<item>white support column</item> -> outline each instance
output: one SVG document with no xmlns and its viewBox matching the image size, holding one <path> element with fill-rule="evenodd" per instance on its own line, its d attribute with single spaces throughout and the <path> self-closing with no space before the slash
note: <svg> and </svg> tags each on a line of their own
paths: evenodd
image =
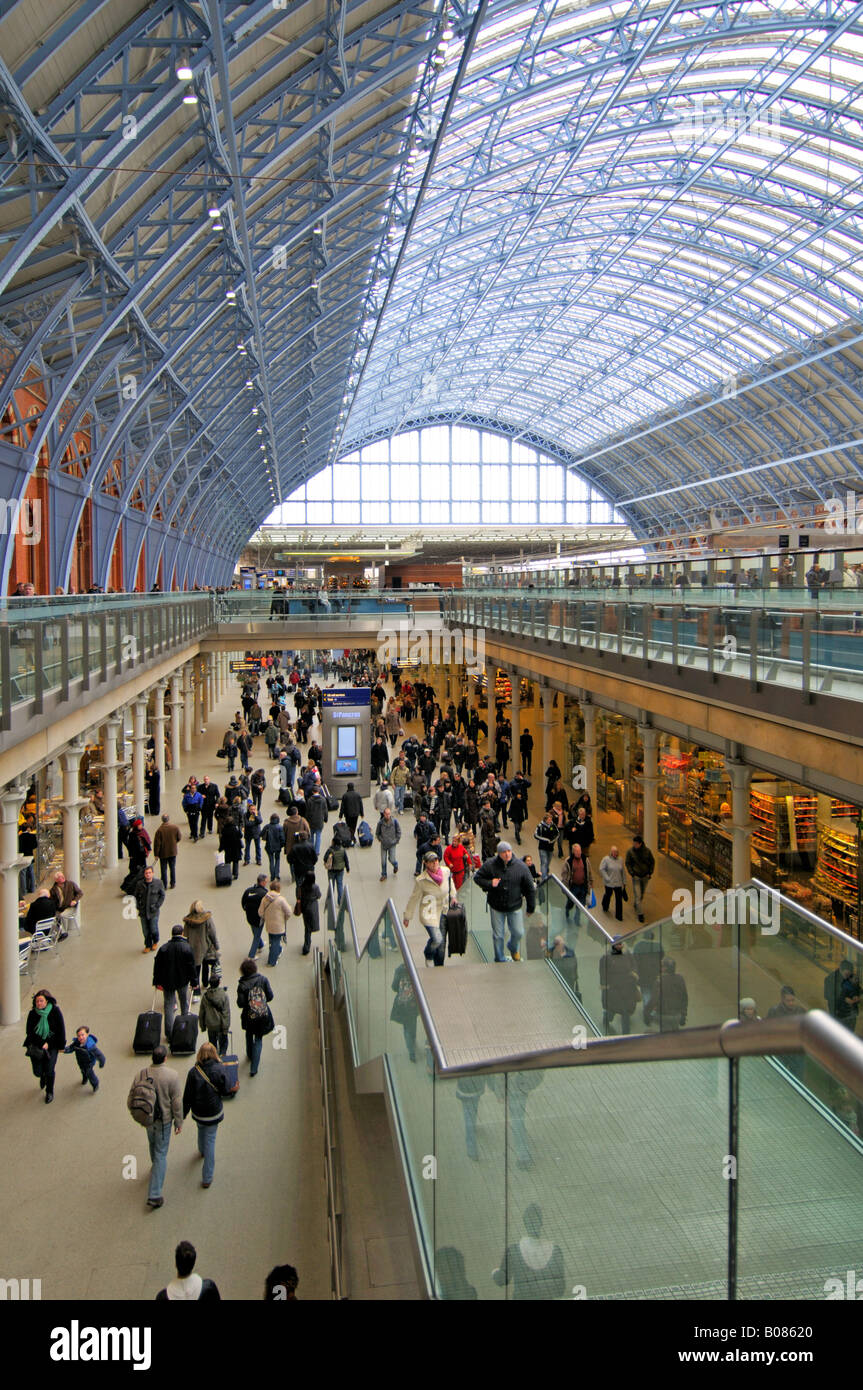
<svg viewBox="0 0 863 1390">
<path fill-rule="evenodd" d="M 132 765 L 133 777 L 133 796 L 136 813 L 143 818 L 146 801 L 145 767 L 146 721 L 148 702 L 146 696 L 140 696 L 133 703 L 133 731 L 132 735 L 133 751 Z"/>
<path fill-rule="evenodd" d="M 214 654 L 208 652 L 206 659 L 207 701 L 208 713 L 214 709 L 218 701 L 216 675 L 216 667 Z"/>
<path fill-rule="evenodd" d="M 164 789 L 165 775 L 165 726 L 166 718 L 164 704 L 164 700 L 167 682 L 161 679 L 154 687 L 154 713 L 152 718 L 154 745 L 154 755 L 155 765 L 160 777 L 160 786 Z"/>
<path fill-rule="evenodd" d="M 198 657 L 197 662 L 197 671 L 200 707 L 200 720 L 196 728 L 206 727 L 209 721 L 211 705 L 210 701 L 205 657 Z"/>
<path fill-rule="evenodd" d="M 0 1025 L 11 1025 L 20 1021 L 20 981 L 18 963 L 18 925 L 19 871 L 28 861 L 18 855 L 17 844 L 19 814 L 26 797 L 26 788 L 23 784 L 13 783 L 3 788 L 0 798 L 0 896 Z"/>
<path fill-rule="evenodd" d="M 183 750 L 186 755 L 192 752 L 192 736 L 195 712 L 195 702 L 192 663 L 187 663 L 183 669 Z"/>
<path fill-rule="evenodd" d="M 596 807 L 597 795 L 597 751 L 596 728 L 596 708 L 588 699 L 580 698 L 580 705 L 581 711 L 584 721 L 584 736 L 583 755 L 585 770 L 585 787 L 591 799 L 592 804 Z"/>
<path fill-rule="evenodd" d="M 726 758 L 726 768 L 731 782 L 732 796 L 732 886 L 739 886 L 751 879 L 751 844 L 752 828 L 750 818 L 750 785 L 753 769 L 741 760 Z"/>
<path fill-rule="evenodd" d="M 638 727 L 644 755 L 643 788 L 643 836 L 645 844 L 655 854 L 657 850 L 658 818 L 657 804 L 658 774 L 658 731 L 643 723 Z"/>
<path fill-rule="evenodd" d="M 117 739 L 123 725 L 122 719 L 116 715 L 107 720 L 101 730 L 101 739 L 103 750 L 102 773 L 102 787 L 105 810 L 104 819 L 104 860 L 106 869 L 116 868 L 118 864 L 118 807 L 117 770 L 125 764 L 117 755 Z"/>
<path fill-rule="evenodd" d="M 81 876 L 80 845 L 80 810 L 88 801 L 79 794 L 80 761 L 85 749 L 83 742 L 74 742 L 60 756 L 63 778 L 63 798 L 61 804 L 62 811 L 64 872 L 66 879 L 79 884 Z"/>
<path fill-rule="evenodd" d="M 170 726 L 171 750 L 172 770 L 176 772 L 181 769 L 181 723 L 183 704 L 181 693 L 181 672 L 174 672 L 170 678 L 170 701 L 171 705 Z"/>
<path fill-rule="evenodd" d="M 540 771 L 540 775 L 544 778 L 546 769 L 551 761 L 553 756 L 552 746 L 553 726 L 552 710 L 553 692 L 550 687 L 544 686 L 538 688 L 538 694 L 542 699 L 542 714 L 537 721 L 542 734 L 542 765 Z"/>
</svg>

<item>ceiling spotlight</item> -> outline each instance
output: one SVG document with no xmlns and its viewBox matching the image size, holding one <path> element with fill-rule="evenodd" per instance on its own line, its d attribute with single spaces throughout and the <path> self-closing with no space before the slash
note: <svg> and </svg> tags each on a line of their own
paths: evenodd
<svg viewBox="0 0 863 1390">
<path fill-rule="evenodd" d="M 230 288 L 226 290 L 226 300 L 232 301 L 236 299 L 236 291 Z"/>
<path fill-rule="evenodd" d="M 254 406 L 252 409 L 252 415 L 257 416 L 259 412 L 259 410 L 258 406 Z"/>
<path fill-rule="evenodd" d="M 312 291 L 317 291 L 319 286 L 318 287 L 318 282 L 316 278 L 311 281 L 310 287 Z"/>
<path fill-rule="evenodd" d="M 183 95 L 183 104 L 192 105 L 197 104 L 198 100 L 197 94 L 194 91 L 190 89 Z"/>
<path fill-rule="evenodd" d="M 219 220 L 211 223 L 212 229 L 216 231 L 223 231 L 223 223 Z"/>
<path fill-rule="evenodd" d="M 263 430 L 262 427 L 258 426 L 257 429 L 257 433 L 259 434 L 263 434 Z"/>
<path fill-rule="evenodd" d="M 313 230 L 315 236 L 321 236 L 323 233 L 323 229 L 321 225 L 316 225 Z"/>
<path fill-rule="evenodd" d="M 247 389 L 253 389 L 253 383 L 252 379 L 247 379 L 245 384 Z"/>
<path fill-rule="evenodd" d="M 175 68 L 175 72 L 178 79 L 182 81 L 191 81 L 193 76 L 193 72 L 188 60 L 188 53 L 181 52 Z"/>
<path fill-rule="evenodd" d="M 219 219 L 221 215 L 219 207 L 212 203 L 208 208 L 208 216 L 212 219 Z"/>
</svg>

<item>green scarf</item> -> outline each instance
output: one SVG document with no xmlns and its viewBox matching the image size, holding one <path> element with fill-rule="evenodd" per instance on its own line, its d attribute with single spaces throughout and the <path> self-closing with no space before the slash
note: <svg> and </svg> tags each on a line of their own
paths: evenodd
<svg viewBox="0 0 863 1390">
<path fill-rule="evenodd" d="M 52 1008 L 52 1004 L 48 1003 L 43 1010 L 35 1010 L 39 1016 L 39 1020 L 36 1027 L 37 1036 L 44 1041 L 49 1040 L 50 1032 L 49 1015 Z"/>
</svg>

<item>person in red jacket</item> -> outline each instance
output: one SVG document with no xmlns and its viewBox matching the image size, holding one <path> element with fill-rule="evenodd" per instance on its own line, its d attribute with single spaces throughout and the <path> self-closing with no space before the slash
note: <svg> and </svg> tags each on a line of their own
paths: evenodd
<svg viewBox="0 0 863 1390">
<path fill-rule="evenodd" d="M 453 837 L 452 842 L 444 850 L 443 858 L 452 875 L 453 888 L 456 892 L 461 888 L 467 874 L 474 867 L 480 867 L 478 858 L 475 865 L 464 836 L 459 834 Z"/>
</svg>

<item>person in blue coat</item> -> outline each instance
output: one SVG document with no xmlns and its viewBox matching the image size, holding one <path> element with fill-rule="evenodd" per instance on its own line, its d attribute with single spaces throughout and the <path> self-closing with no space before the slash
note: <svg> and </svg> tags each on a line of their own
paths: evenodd
<svg viewBox="0 0 863 1390">
<path fill-rule="evenodd" d="M 91 1034 L 87 1026 L 81 1026 L 76 1031 L 75 1040 L 64 1047 L 64 1053 L 74 1055 L 82 1075 L 81 1085 L 91 1084 L 93 1092 L 97 1091 L 100 1083 L 95 1071 L 97 1062 L 100 1069 L 104 1067 L 106 1058 L 98 1047 L 98 1040 L 95 1035 Z"/>
</svg>

